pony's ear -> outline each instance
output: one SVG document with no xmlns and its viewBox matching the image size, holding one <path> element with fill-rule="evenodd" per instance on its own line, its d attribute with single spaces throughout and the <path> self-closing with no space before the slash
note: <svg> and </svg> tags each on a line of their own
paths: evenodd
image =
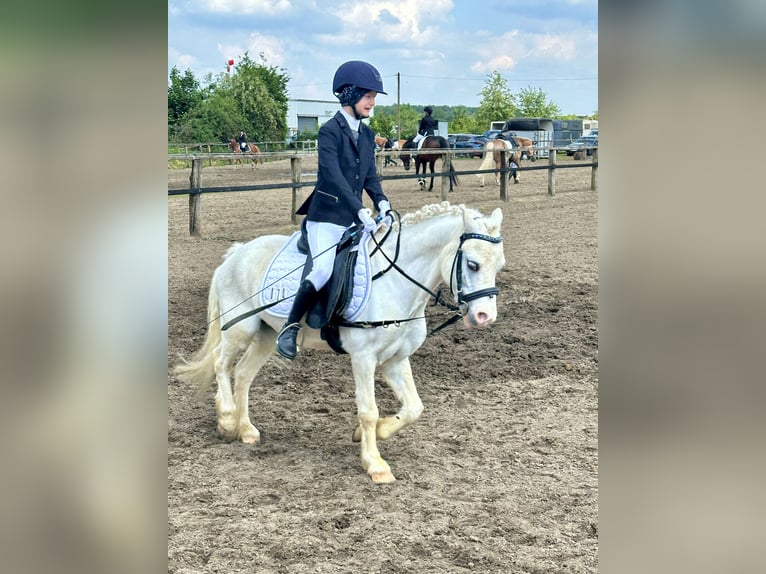
<svg viewBox="0 0 766 574">
<path fill-rule="evenodd" d="M 503 213 L 501 208 L 495 208 L 489 218 L 487 218 L 491 221 L 490 227 L 493 228 L 492 232 L 499 234 L 501 230 L 501 226 L 503 218 Z"/>
</svg>

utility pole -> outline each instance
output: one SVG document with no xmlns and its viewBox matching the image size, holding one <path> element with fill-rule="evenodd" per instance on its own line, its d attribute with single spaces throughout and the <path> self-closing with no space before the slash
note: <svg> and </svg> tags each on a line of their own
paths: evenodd
<svg viewBox="0 0 766 574">
<path fill-rule="evenodd" d="M 400 73 L 397 73 L 397 141 L 401 139 L 401 133 L 400 104 Z"/>
</svg>

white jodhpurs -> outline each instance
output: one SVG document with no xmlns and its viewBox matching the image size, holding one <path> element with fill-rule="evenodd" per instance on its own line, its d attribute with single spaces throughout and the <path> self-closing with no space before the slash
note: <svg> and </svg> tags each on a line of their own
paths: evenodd
<svg viewBox="0 0 766 574">
<path fill-rule="evenodd" d="M 327 284 L 332 274 L 336 252 L 334 247 L 339 241 L 347 228 L 336 224 L 322 222 L 306 221 L 307 236 L 313 262 L 312 270 L 306 277 L 318 291 Z"/>
</svg>

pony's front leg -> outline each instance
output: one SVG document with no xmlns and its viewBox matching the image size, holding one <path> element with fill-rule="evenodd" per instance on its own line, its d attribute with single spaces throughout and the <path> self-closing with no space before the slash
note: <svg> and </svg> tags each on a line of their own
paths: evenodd
<svg viewBox="0 0 766 574">
<path fill-rule="evenodd" d="M 232 369 L 237 353 L 236 348 L 224 341 L 219 348 L 214 367 L 217 386 L 215 398 L 215 403 L 217 418 L 217 432 L 223 437 L 229 439 L 237 438 L 237 419 L 236 406 L 232 395 L 231 376 Z"/>
<path fill-rule="evenodd" d="M 237 423 L 236 434 L 244 443 L 253 444 L 260 442 L 260 431 L 251 423 L 249 413 L 249 391 L 256 374 L 267 360 L 273 351 L 276 336 L 272 330 L 266 333 L 263 329 L 255 337 L 235 368 L 234 403 L 235 402 Z"/>
<path fill-rule="evenodd" d="M 379 413 L 375 398 L 374 385 L 375 359 L 368 356 L 362 358 L 352 357 L 352 367 L 355 381 L 356 399 L 360 431 L 361 453 L 362 464 L 374 483 L 380 484 L 393 482 L 395 478 L 391 472 L 389 465 L 382 459 L 377 446 L 377 428 Z"/>
<path fill-rule="evenodd" d="M 385 440 L 406 426 L 412 423 L 419 418 L 423 410 L 423 405 L 416 389 L 409 359 L 405 358 L 404 360 L 388 363 L 382 367 L 382 374 L 388 385 L 393 391 L 401 406 L 399 411 L 396 415 L 379 418 L 377 424 L 376 435 L 378 439 Z M 353 440 L 358 442 L 361 438 L 361 427 L 357 427 L 353 436 Z"/>
</svg>

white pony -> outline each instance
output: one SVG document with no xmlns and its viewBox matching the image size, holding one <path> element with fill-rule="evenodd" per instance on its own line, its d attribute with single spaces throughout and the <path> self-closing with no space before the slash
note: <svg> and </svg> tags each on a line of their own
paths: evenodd
<svg viewBox="0 0 766 574">
<path fill-rule="evenodd" d="M 442 282 L 448 284 L 459 305 L 464 325 L 468 329 L 487 327 L 497 319 L 495 276 L 505 263 L 501 236 L 502 212 L 498 207 L 488 218 L 472 208 L 443 202 L 427 206 L 401 218 L 399 257 L 395 256 L 395 240 L 383 242 L 385 256 L 378 251 L 370 259 L 371 273 L 390 269 L 373 282 L 367 304 L 357 319 L 358 325 L 338 327 L 342 346 L 350 356 L 355 384 L 359 425 L 353 435 L 353 440 L 361 443 L 361 463 L 374 483 L 388 483 L 396 480 L 388 464 L 379 453 L 377 439 L 386 439 L 418 418 L 424 408 L 415 386 L 409 358 L 423 343 L 427 335 L 425 311 L 432 291 Z M 217 431 L 224 437 L 250 443 L 259 443 L 260 433 L 250 420 L 248 402 L 249 388 L 258 371 L 275 351 L 276 336 L 285 319 L 263 310 L 240 321 L 222 332 L 222 323 L 257 308 L 254 296 L 272 257 L 289 239 L 285 236 L 269 235 L 231 246 L 213 275 L 208 300 L 208 331 L 203 345 L 192 362 L 182 361 L 175 369 L 180 379 L 206 389 L 216 380 Z M 401 404 L 397 415 L 380 417 L 375 397 L 375 373 L 377 367 Z M 304 326 L 298 339 L 303 348 L 330 349 L 317 330 Z M 359 328 L 363 322 L 391 323 L 385 328 Z M 397 269 L 391 267 L 388 259 L 395 262 Z M 232 372 L 234 376 L 233 394 L 231 384 Z"/>
</svg>

